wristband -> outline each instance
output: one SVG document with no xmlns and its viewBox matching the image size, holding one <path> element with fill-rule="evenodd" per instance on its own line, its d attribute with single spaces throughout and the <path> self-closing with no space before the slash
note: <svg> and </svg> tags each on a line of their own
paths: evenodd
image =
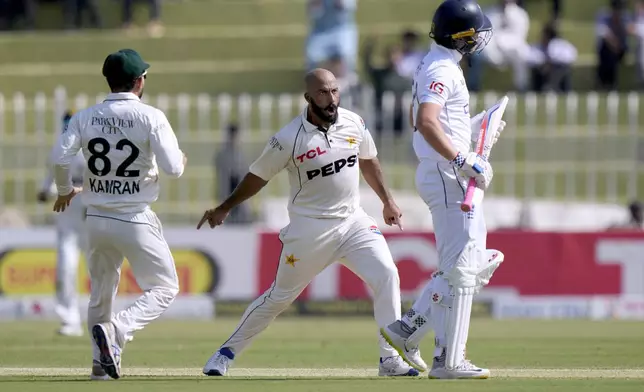
<svg viewBox="0 0 644 392">
<path fill-rule="evenodd" d="M 459 151 L 456 156 L 450 163 L 460 168 L 462 167 L 465 162 L 466 159 Z"/>
</svg>

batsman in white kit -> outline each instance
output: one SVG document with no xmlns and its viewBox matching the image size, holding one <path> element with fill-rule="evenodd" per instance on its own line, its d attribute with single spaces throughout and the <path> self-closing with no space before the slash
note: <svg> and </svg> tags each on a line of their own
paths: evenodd
<svg viewBox="0 0 644 392">
<path fill-rule="evenodd" d="M 56 217 L 56 302 L 55 311 L 62 323 L 57 333 L 64 336 L 83 336 L 83 331 L 78 301 L 78 268 L 80 256 L 86 247 L 86 233 L 84 227 L 86 209 L 80 198 L 75 198 L 67 210 Z M 79 152 L 70 164 L 70 168 L 73 186 L 82 186 L 85 159 Z M 39 202 L 47 202 L 52 194 L 56 193 L 52 168 L 48 164 L 48 173 L 37 196 Z M 72 115 L 71 111 L 67 112 L 63 119 L 62 131 L 66 130 Z"/>
<path fill-rule="evenodd" d="M 58 190 L 58 198 L 54 205 L 54 211 L 63 212 L 69 207 L 73 197 L 80 193 L 87 210 L 86 224 L 88 248 L 87 252 L 91 291 L 88 312 L 88 327 L 93 339 L 93 354 L 92 379 L 120 378 L 121 357 L 125 344 L 133 339 L 133 334 L 163 314 L 172 303 L 179 291 L 178 279 L 172 254 L 163 236 L 161 223 L 149 205 L 157 200 L 159 192 L 159 168 L 172 177 L 182 176 L 186 161 L 171 126 L 163 112 L 141 102 L 148 66 L 135 50 L 124 49 L 108 55 L 103 66 L 103 73 L 112 92 L 103 102 L 74 114 L 67 129 L 61 135 L 52 155 L 55 182 Z M 117 292 L 123 258 L 128 260 L 139 287 L 144 292 L 129 308 L 113 314 L 112 303 Z M 80 149 L 87 162 L 82 189 L 73 186 L 69 166 Z"/>
<path fill-rule="evenodd" d="M 417 300 L 401 320 L 381 329 L 381 333 L 409 364 L 422 371 L 427 370 L 427 365 L 418 354 L 417 347 L 423 336 L 433 329 L 435 333 L 435 351 L 429 378 L 489 378 L 490 372 L 471 363 L 465 355 L 473 296 L 487 283 L 505 256 L 499 251 L 486 249 L 486 228 L 481 203 L 468 212 L 461 211 L 469 180 L 475 178 L 475 186 L 482 190 L 487 189 L 493 176 L 492 168 L 485 158 L 472 151 L 472 141 L 477 141 L 485 111 L 470 119 L 469 110 L 470 97 L 459 63 L 463 57 L 477 53 L 485 47 L 492 34 L 492 26 L 474 0 L 446 0 L 436 9 L 430 35 L 435 41 L 417 69 L 412 86 L 413 102 L 409 118 L 414 128 L 413 146 L 419 160 L 416 176 L 417 190 L 431 211 L 439 260 L 439 266 Z M 490 129 L 490 144 L 494 143 L 506 124 L 501 121 L 497 129 Z"/>
<path fill-rule="evenodd" d="M 307 108 L 271 138 L 260 157 L 250 167 L 249 172 L 227 200 L 215 209 L 206 211 L 197 228 L 207 222 L 211 228 L 222 224 L 231 209 L 258 193 L 275 175 L 286 169 L 289 175 L 290 191 L 288 206 L 290 222 L 280 233 L 282 248 L 275 280 L 268 290 L 248 307 L 234 332 L 209 359 L 202 370 L 204 374 L 212 376 L 225 376 L 234 360 L 269 323 L 292 303 L 317 274 L 336 261 L 340 261 L 360 277 L 372 289 L 375 319 L 380 328 L 400 319 L 401 303 L 398 272 L 386 242 L 373 218 L 367 215 L 360 206 L 359 191 L 360 172 L 384 204 L 383 217 L 386 224 L 400 226 L 401 213 L 384 184 L 374 142 L 362 119 L 357 114 L 339 107 L 339 89 L 334 74 L 322 69 L 315 69 L 305 77 Z M 380 342 L 379 376 L 417 376 L 418 372 L 403 361 L 399 354 L 378 335 Z"/>
</svg>

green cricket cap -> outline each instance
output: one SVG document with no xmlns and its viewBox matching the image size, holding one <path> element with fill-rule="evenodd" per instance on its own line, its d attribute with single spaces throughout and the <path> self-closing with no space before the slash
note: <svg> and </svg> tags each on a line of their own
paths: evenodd
<svg viewBox="0 0 644 392">
<path fill-rule="evenodd" d="M 139 53 L 132 49 L 122 49 L 117 52 L 109 54 L 105 60 L 103 65 L 102 72 L 107 79 L 124 82 L 128 82 L 136 79 L 144 75 L 150 66 L 148 63 L 144 62 Z"/>
</svg>

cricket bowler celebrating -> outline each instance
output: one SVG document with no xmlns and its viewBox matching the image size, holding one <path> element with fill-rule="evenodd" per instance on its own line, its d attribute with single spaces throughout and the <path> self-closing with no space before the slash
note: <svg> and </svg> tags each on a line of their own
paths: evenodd
<svg viewBox="0 0 644 392">
<path fill-rule="evenodd" d="M 492 168 L 487 161 L 472 151 L 471 142 L 477 139 L 484 112 L 471 119 L 469 115 L 469 94 L 459 63 L 463 56 L 474 54 L 483 49 L 492 35 L 492 26 L 474 0 L 446 0 L 439 6 L 434 15 L 430 36 L 435 41 L 416 71 L 412 87 L 413 101 L 410 118 L 415 130 L 413 137 L 413 147 L 420 161 L 417 169 L 416 184 L 419 193 L 431 211 L 440 266 L 419 297 L 402 319 L 380 330 L 382 334 L 410 365 L 422 371 L 428 367 L 418 354 L 417 348 L 421 338 L 433 328 L 436 334 L 433 366 L 429 374 L 429 378 L 489 378 L 489 370 L 476 367 L 464 357 L 473 296 L 486 284 L 503 257 L 501 252 L 486 249 L 486 228 L 481 206 L 477 205 L 471 212 L 465 213 L 460 209 L 469 178 L 474 178 L 478 187 L 483 190 L 487 189 L 493 176 Z M 501 122 L 499 128 L 495 137 L 503 130 L 505 123 Z"/>
<path fill-rule="evenodd" d="M 141 102 L 148 66 L 135 50 L 124 49 L 108 55 L 103 66 L 103 73 L 112 92 L 103 102 L 75 114 L 55 145 L 52 157 L 58 196 L 53 208 L 57 212 L 65 211 L 70 205 L 72 198 L 82 191 L 82 199 L 87 208 L 86 224 L 88 247 L 88 270 L 91 281 L 91 291 L 88 312 L 88 328 L 94 340 L 92 379 L 120 378 L 121 356 L 125 343 L 133 340 L 133 333 L 159 317 L 172 303 L 179 291 L 178 279 L 172 254 L 163 236 L 161 223 L 149 205 L 157 200 L 159 191 L 159 167 L 170 176 L 179 177 L 183 174 L 186 159 L 179 147 L 176 137 L 164 113 Z M 143 295 L 126 309 L 113 314 L 112 303 L 117 290 L 124 257 L 128 259 L 139 287 L 143 290 Z M 70 175 L 70 164 L 80 149 L 87 162 L 82 189 L 74 187 Z"/>
<path fill-rule="evenodd" d="M 221 225 L 232 209 L 257 193 L 277 174 L 285 168 L 289 173 L 290 195 L 288 207 L 290 222 L 279 234 L 283 246 L 274 282 L 268 290 L 248 307 L 236 329 L 205 364 L 202 373 L 212 376 L 223 376 L 243 349 L 298 297 L 311 280 L 329 265 L 339 260 L 367 283 L 373 293 L 375 319 L 381 328 L 400 318 L 400 293 L 398 272 L 386 242 L 373 219 L 360 208 L 359 191 L 360 172 L 384 204 L 383 217 L 387 225 L 401 225 L 401 213 L 384 183 L 374 142 L 362 119 L 357 114 L 339 107 L 339 89 L 334 75 L 327 70 L 314 69 L 305 76 L 307 108 L 271 138 L 260 157 L 251 165 L 248 173 L 226 201 L 216 208 L 205 212 L 197 227 L 198 229 L 207 221 L 211 228 Z M 379 376 L 417 376 L 419 372 L 406 364 L 394 349 L 380 337 Z"/>
<path fill-rule="evenodd" d="M 57 332 L 62 336 L 83 336 L 83 331 L 78 302 L 78 267 L 81 250 L 85 250 L 85 231 L 84 227 L 85 215 L 85 207 L 79 198 L 72 201 L 68 209 L 56 217 L 56 313 L 61 320 L 61 326 Z M 82 186 L 85 159 L 80 152 L 71 162 L 70 168 L 73 186 Z M 39 202 L 47 202 L 55 190 L 53 172 L 50 166 L 47 175 L 37 196 Z M 66 129 L 71 118 L 73 112 L 66 112 L 64 117 L 62 131 Z"/>
</svg>

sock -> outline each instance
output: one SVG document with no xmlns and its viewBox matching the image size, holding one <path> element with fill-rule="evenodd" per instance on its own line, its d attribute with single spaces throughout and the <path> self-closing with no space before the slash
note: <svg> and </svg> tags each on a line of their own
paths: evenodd
<svg viewBox="0 0 644 392">
<path fill-rule="evenodd" d="M 233 360 L 235 356 L 235 355 L 230 348 L 226 347 L 219 349 L 219 351 L 220 353 L 231 360 Z"/>
</svg>

